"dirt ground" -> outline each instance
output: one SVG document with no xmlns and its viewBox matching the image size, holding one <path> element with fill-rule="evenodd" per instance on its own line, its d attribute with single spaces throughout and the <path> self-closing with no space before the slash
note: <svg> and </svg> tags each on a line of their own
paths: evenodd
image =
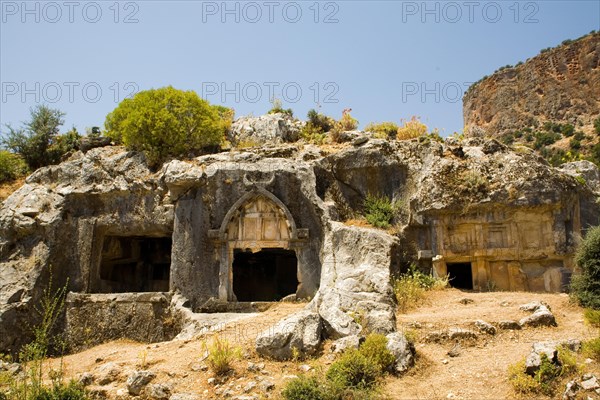
<svg viewBox="0 0 600 400">
<path fill-rule="evenodd" d="M 567 295 L 504 292 L 478 293 L 449 289 L 429 293 L 427 298 L 420 307 L 398 316 L 398 330 L 405 330 L 416 339 L 417 366 L 404 376 L 387 378 L 382 390 L 391 399 L 502 399 L 519 397 L 512 391 L 507 379 L 507 367 L 528 355 L 532 342 L 547 340 L 574 339 L 582 340 L 593 337 L 599 333 L 583 323 L 583 309 L 571 304 Z M 250 381 L 260 382 L 266 378 L 274 380 L 275 387 L 268 397 L 275 399 L 286 381 L 302 373 L 302 364 L 312 366 L 312 373 L 322 373 L 334 359 L 328 350 L 330 343 L 325 344 L 323 354 L 318 358 L 301 362 L 276 362 L 262 359 L 253 351 L 253 343 L 257 333 L 272 325 L 285 316 L 302 308 L 304 304 L 281 303 L 255 317 L 236 322 L 218 331 L 190 341 L 175 341 L 152 344 L 143 344 L 122 340 L 104 344 L 64 358 L 66 376 L 76 378 L 83 372 L 95 372 L 103 364 L 114 362 L 122 367 L 120 380 L 108 386 L 90 388 L 104 391 L 110 397 L 115 397 L 118 389 L 124 389 L 126 378 L 132 370 L 143 368 L 149 369 L 158 374 L 152 383 L 169 383 L 172 387 L 172 393 L 196 393 L 203 399 L 219 398 L 214 392 L 230 384 L 236 393 Z M 473 321 L 480 319 L 493 323 L 505 320 L 517 320 L 529 314 L 519 309 L 519 305 L 539 299 L 549 304 L 557 319 L 558 327 L 530 328 L 515 331 L 501 330 L 495 335 L 480 334 L 477 340 L 461 344 L 459 357 L 448 357 L 447 352 L 455 345 L 451 342 L 429 343 L 425 339 L 428 333 L 454 327 L 474 329 Z M 242 347 L 244 354 L 241 360 L 235 362 L 233 374 L 221 385 L 208 384 L 208 379 L 212 377 L 211 371 L 202 371 L 202 342 L 214 334 Z M 248 362 L 265 364 L 264 370 L 256 372 L 248 371 Z M 600 373 L 600 368 L 596 362 L 585 364 L 586 372 Z M 246 393 L 263 399 L 264 393 L 258 387 Z M 463 304 L 459 301 L 465 298 L 472 299 L 471 303 Z M 54 366 L 58 366 L 58 360 L 52 360 Z"/>
</svg>

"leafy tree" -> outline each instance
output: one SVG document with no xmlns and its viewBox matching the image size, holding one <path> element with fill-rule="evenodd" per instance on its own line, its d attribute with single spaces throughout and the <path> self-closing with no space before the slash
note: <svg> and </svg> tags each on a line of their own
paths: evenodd
<svg viewBox="0 0 600 400">
<path fill-rule="evenodd" d="M 74 127 L 65 138 L 59 135 L 59 128 L 64 122 L 63 118 L 65 114 L 57 109 L 52 109 L 44 105 L 40 105 L 30 110 L 31 120 L 26 122 L 22 128 L 16 129 L 9 125 L 7 125 L 8 132 L 3 137 L 2 142 L 4 146 L 21 156 L 32 171 L 43 166 L 59 163 L 63 155 L 76 147 L 79 137 L 77 132 Z"/>
<path fill-rule="evenodd" d="M 170 158 L 193 154 L 210 147 L 219 145 L 223 138 L 223 134 L 226 128 L 226 121 L 218 115 L 224 109 L 211 106 L 207 101 L 202 99 L 193 91 L 184 91 L 169 87 L 148 90 L 139 92 L 132 98 L 125 99 L 106 117 L 105 126 L 109 137 L 118 142 L 122 142 L 129 149 L 144 152 L 151 164 L 156 166 Z"/>
<path fill-rule="evenodd" d="M 571 291 L 574 298 L 584 307 L 596 309 L 600 309 L 600 226 L 589 229 L 584 239 L 578 248 L 575 259 L 576 264 L 580 268 L 580 272 L 573 277 L 571 284 Z"/>
</svg>

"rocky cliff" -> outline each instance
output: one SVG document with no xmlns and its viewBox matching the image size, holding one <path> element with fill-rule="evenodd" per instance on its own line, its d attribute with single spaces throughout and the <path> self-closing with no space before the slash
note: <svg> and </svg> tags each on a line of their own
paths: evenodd
<svg viewBox="0 0 600 400">
<path fill-rule="evenodd" d="M 492 75 L 484 78 L 470 87 L 464 97 L 463 102 L 464 121 L 468 132 L 484 132 L 494 137 L 498 137 L 518 131 L 540 128 L 547 122 L 570 125 L 587 134 L 593 132 L 593 121 L 600 116 L 600 33 L 592 33 L 574 41 L 565 41 L 563 45 L 549 49 L 519 65 L 503 67 Z"/>
<path fill-rule="evenodd" d="M 176 295 L 171 310 L 162 310 L 169 305 L 145 306 L 164 319 L 200 310 L 210 299 L 235 300 L 231 263 L 236 249 L 253 253 L 261 247 L 284 247 L 297 255 L 297 297 L 314 297 L 302 321 L 334 338 L 360 331 L 356 315 L 368 329 L 388 333 L 395 330 L 393 276 L 411 261 L 442 272 L 454 260 L 471 262 L 472 288 L 481 288 L 495 280 L 502 289 L 561 291 L 563 274 L 571 270 L 574 245 L 582 230 L 598 221 L 594 170 L 582 178 L 575 167 L 566 173 L 552 167 L 533 152 L 517 152 L 493 139 L 473 138 L 460 141 L 451 137 L 442 142 L 427 137 L 408 141 L 386 141 L 356 131 L 353 143 L 322 147 L 300 143 L 266 146 L 168 162 L 157 172 L 150 171 L 143 156 L 116 146 L 78 152 L 60 165 L 42 168 L 27 178 L 25 185 L 9 197 L 0 207 L 0 351 L 15 350 L 27 340 L 26 325 L 35 320 L 35 306 L 53 273 L 55 283 L 69 282 L 69 290 L 76 293 L 96 293 L 94 300 L 98 315 L 111 315 L 137 301 L 135 296 L 115 302 L 114 292 L 168 291 Z M 378 230 L 351 222 L 365 215 L 364 200 L 369 193 L 384 196 L 398 206 L 391 231 Z M 86 310 L 85 296 L 70 296 L 71 321 L 84 320 L 78 310 Z M 85 325 L 101 341 L 103 328 L 125 335 L 128 318 L 122 318 L 124 326 Z M 134 271 L 147 261 L 156 267 L 145 285 L 138 287 L 140 276 Z M 167 261 L 143 259 L 143 248 L 149 254 L 173 243 L 169 250 L 161 250 Z M 288 354 L 291 349 L 268 348 L 274 343 L 266 339 L 260 341 L 270 354 Z M 178 332 L 158 327 L 170 337 Z"/>
</svg>

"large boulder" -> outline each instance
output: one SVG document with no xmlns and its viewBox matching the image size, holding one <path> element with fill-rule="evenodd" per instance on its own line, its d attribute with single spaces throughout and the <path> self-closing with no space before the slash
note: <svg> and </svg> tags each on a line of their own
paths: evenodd
<svg viewBox="0 0 600 400">
<path fill-rule="evenodd" d="M 304 123 L 286 114 L 279 113 L 269 114 L 256 117 L 250 116 L 243 116 L 234 121 L 227 135 L 228 140 L 234 145 L 244 144 L 247 145 L 257 145 L 287 142 L 293 142 L 299 139 L 300 132 Z"/>
<path fill-rule="evenodd" d="M 278 360 L 285 360 L 290 359 L 296 355 L 307 356 L 313 355 L 317 353 L 321 340 L 322 323 L 321 318 L 318 314 L 307 310 L 303 310 L 284 319 L 274 326 L 258 335 L 256 342 L 256 349 L 259 354 Z"/>
<path fill-rule="evenodd" d="M 320 289 L 310 306 L 316 308 L 323 319 L 327 336 L 335 339 L 346 336 L 359 334 L 361 327 L 373 332 L 387 334 L 395 331 L 395 311 L 394 296 L 391 284 L 390 264 L 393 252 L 398 243 L 396 238 L 381 230 L 351 226 L 331 221 L 329 231 L 326 236 L 323 252 L 324 261 Z"/>
</svg>

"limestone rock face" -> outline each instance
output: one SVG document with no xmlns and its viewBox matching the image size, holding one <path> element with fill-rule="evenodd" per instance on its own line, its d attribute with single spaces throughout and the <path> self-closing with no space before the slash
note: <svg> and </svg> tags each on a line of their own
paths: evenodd
<svg viewBox="0 0 600 400">
<path fill-rule="evenodd" d="M 290 346 L 281 340 L 293 337 L 310 353 L 319 345 L 321 329 L 331 339 L 361 334 L 361 327 L 386 334 L 395 332 L 395 303 L 392 276 L 415 259 L 427 270 L 442 274 L 466 271 L 474 289 L 486 288 L 492 283 L 502 290 L 561 291 L 572 268 L 574 244 L 585 226 L 598 224 L 598 208 L 591 187 L 545 163 L 532 153 L 515 153 L 497 141 L 480 138 L 439 141 L 389 141 L 371 138 L 356 145 L 346 143 L 332 149 L 296 144 L 271 145 L 167 162 L 159 171 L 150 171 L 142 154 L 111 146 L 76 153 L 64 163 L 36 170 L 0 207 L 0 352 L 16 352 L 30 338 L 17 327 L 36 323 L 34 308 L 51 279 L 56 288 L 69 282 L 68 314 L 74 332 L 90 331 L 96 343 L 128 332 L 140 340 L 165 340 L 176 334 L 189 338 L 219 319 L 199 313 L 207 302 L 232 304 L 240 293 L 233 264 L 238 253 L 254 254 L 273 248 L 295 258 L 284 294 L 311 300 L 304 315 L 292 319 L 289 330 L 265 337 L 260 346 L 279 357 L 290 357 Z M 369 194 L 380 194 L 399 206 L 390 231 L 365 227 L 366 223 L 353 221 L 364 216 L 364 198 Z M 256 279 L 246 292 L 277 293 L 277 288 Z M 140 324 L 153 327 L 146 336 Z M 266 116 L 270 120 L 284 120 L 282 116 Z"/>
<path fill-rule="evenodd" d="M 600 114 L 600 104 L 597 100 L 600 89 L 600 33 L 595 33 L 542 53 L 528 60 L 521 65 L 500 70 L 476 83 L 469 88 L 463 100 L 463 114 L 468 130 L 483 130 L 489 135 L 495 136 L 517 131 L 527 127 L 541 126 L 547 121 L 571 124 L 580 129 L 591 132 L 593 122 Z"/>
<path fill-rule="evenodd" d="M 299 355 L 314 355 L 318 350 L 321 340 L 322 323 L 319 314 L 305 310 L 288 317 L 282 320 L 275 326 L 259 334 L 256 340 L 256 349 L 259 354 L 279 360 L 289 360 L 294 356 L 294 352 L 297 351 Z"/>
<path fill-rule="evenodd" d="M 559 170 L 564 173 L 576 177 L 580 177 L 596 194 L 600 194 L 600 169 L 592 162 L 585 160 L 566 163 L 560 166 Z"/>
<path fill-rule="evenodd" d="M 242 143 L 249 143 L 253 145 L 260 145 L 268 143 L 275 143 L 292 142 L 298 140 L 301 129 L 304 123 L 294 119 L 286 114 L 278 113 L 273 114 L 268 114 L 256 117 L 248 116 L 240 117 L 233 122 L 228 135 L 228 140 L 235 145 Z"/>
<path fill-rule="evenodd" d="M 320 289 L 312 303 L 322 317 L 327 335 L 334 339 L 359 333 L 362 326 L 374 332 L 386 334 L 395 331 L 395 305 L 393 301 L 393 291 L 391 286 L 390 269 L 391 254 L 398 243 L 396 238 L 380 230 L 350 226 L 332 221 L 324 246 L 323 254 L 324 258 Z"/>
</svg>

